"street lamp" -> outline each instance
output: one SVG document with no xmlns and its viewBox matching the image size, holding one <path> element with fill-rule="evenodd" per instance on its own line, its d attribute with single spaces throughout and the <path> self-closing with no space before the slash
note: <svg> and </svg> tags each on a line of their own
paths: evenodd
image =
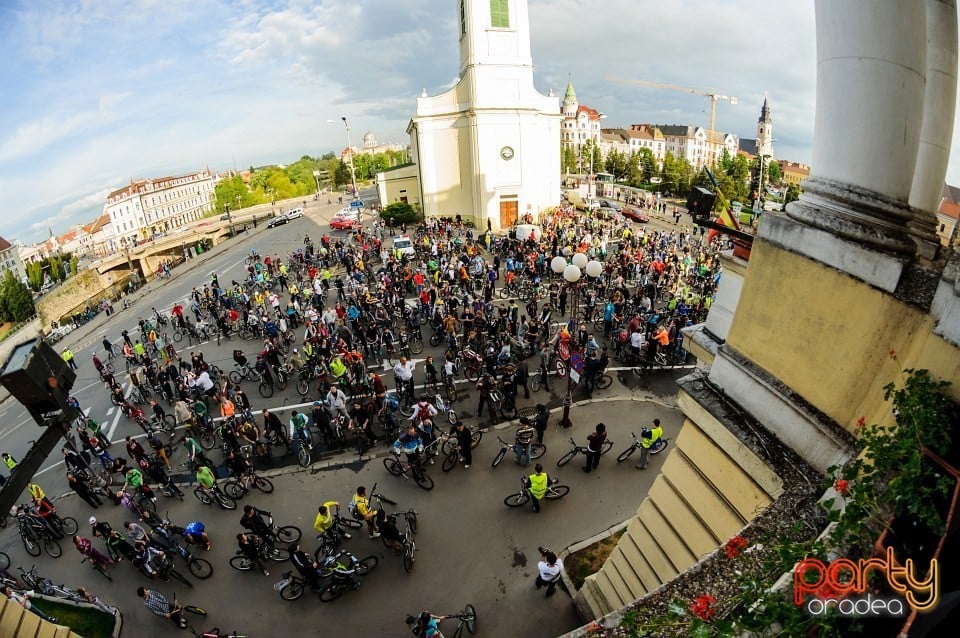
<svg viewBox="0 0 960 638">
<path fill-rule="evenodd" d="M 351 176 L 351 182 L 354 199 L 358 199 L 358 194 L 353 157 L 354 154 L 352 149 L 350 137 L 350 128 L 346 116 L 341 116 L 341 120 L 345 126 L 347 141 L 347 148 L 349 155 L 349 164 Z M 358 224 L 362 224 L 362 209 L 357 207 Z M 336 123 L 336 120 L 327 120 L 331 123 Z"/>
<path fill-rule="evenodd" d="M 579 296 L 579 282 L 584 271 L 589 277 L 594 278 L 599 277 L 603 270 L 602 264 L 596 260 L 589 260 L 585 253 L 575 253 L 569 264 L 563 256 L 557 256 L 553 258 L 550 265 L 553 272 L 563 277 L 570 291 L 571 299 L 571 319 L 568 328 L 572 325 L 574 333 L 578 328 Z M 566 393 L 563 404 L 563 413 L 560 423 L 561 427 L 568 428 L 573 425 L 570 416 L 570 410 L 572 403 L 573 379 L 574 370 L 571 364 L 568 368 Z M 574 341 L 574 334 L 571 334 L 569 361 L 573 361 L 574 348 L 578 348 L 579 344 Z"/>
</svg>

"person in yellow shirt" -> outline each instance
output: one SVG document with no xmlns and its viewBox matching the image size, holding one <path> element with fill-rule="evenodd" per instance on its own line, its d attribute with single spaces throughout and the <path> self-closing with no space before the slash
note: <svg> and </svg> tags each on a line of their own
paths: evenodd
<svg viewBox="0 0 960 638">
<path fill-rule="evenodd" d="M 380 538 L 380 534 L 376 527 L 376 517 L 379 511 L 370 509 L 370 503 L 366 493 L 366 488 L 363 486 L 358 486 L 356 493 L 352 498 L 353 507 L 356 511 L 358 516 L 367 523 L 370 539 Z"/>
<path fill-rule="evenodd" d="M 344 538 L 348 539 L 352 536 L 344 530 L 337 529 L 336 524 L 336 516 L 334 507 L 339 508 L 339 502 L 335 501 L 328 501 L 319 507 L 314 522 L 314 530 L 320 535 L 326 535 L 332 531 L 337 532 Z"/>
<path fill-rule="evenodd" d="M 78 369 L 77 368 L 77 364 L 74 360 L 74 354 L 69 348 L 62 351 L 62 356 L 63 360 L 74 370 Z"/>
<path fill-rule="evenodd" d="M 28 490 L 35 504 L 39 507 L 40 503 L 43 503 L 51 509 L 54 509 L 53 505 L 46 497 L 44 490 L 38 485 L 34 483 L 29 483 Z"/>
</svg>

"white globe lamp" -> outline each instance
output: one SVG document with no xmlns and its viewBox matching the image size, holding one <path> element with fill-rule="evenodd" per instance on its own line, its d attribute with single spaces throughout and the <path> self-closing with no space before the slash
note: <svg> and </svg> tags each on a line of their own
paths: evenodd
<svg viewBox="0 0 960 638">
<path fill-rule="evenodd" d="M 551 268 L 555 273 L 559 274 L 563 273 L 565 268 L 567 267 L 567 263 L 565 258 L 561 256 L 557 256 L 552 259 L 551 264 Z"/>
<path fill-rule="evenodd" d="M 588 261 L 587 256 L 583 253 L 576 253 L 572 259 L 572 263 L 579 268 L 582 269 L 587 265 Z"/>
<path fill-rule="evenodd" d="M 567 266 L 563 271 L 563 276 L 566 281 L 570 283 L 575 283 L 579 280 L 581 276 L 581 272 L 580 268 L 572 264 Z"/>
<path fill-rule="evenodd" d="M 587 264 L 585 269 L 588 276 L 594 278 L 598 277 L 602 274 L 603 270 L 603 266 L 599 261 L 595 260 L 590 260 Z"/>
</svg>

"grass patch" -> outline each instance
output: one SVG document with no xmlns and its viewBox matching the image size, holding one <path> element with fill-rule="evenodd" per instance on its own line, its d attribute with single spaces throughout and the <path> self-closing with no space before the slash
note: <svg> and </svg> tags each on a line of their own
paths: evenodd
<svg viewBox="0 0 960 638">
<path fill-rule="evenodd" d="M 564 562 L 564 566 L 567 573 L 573 580 L 575 589 L 579 590 L 585 581 L 586 577 L 599 571 L 603 564 L 614 549 L 625 530 L 621 530 L 597 542 L 569 555 Z"/>
<path fill-rule="evenodd" d="M 67 626 L 74 632 L 85 638 L 111 638 L 116 618 L 97 609 L 82 607 L 59 603 L 41 599 L 32 599 L 31 603 L 46 614 L 57 619 L 57 624 Z"/>
</svg>

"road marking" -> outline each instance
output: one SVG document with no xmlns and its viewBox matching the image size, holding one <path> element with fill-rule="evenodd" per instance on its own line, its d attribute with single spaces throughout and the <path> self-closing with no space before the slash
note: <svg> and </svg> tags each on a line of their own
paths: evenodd
<svg viewBox="0 0 960 638">
<path fill-rule="evenodd" d="M 28 417 L 16 424 L 16 425 L 0 434 L 0 440 L 5 438 L 14 432 L 27 423 L 32 421 L 32 417 Z"/>
<path fill-rule="evenodd" d="M 107 411 L 105 415 L 106 417 L 110 417 L 110 416 L 114 411 L 116 408 L 116 406 L 111 406 Z"/>
<path fill-rule="evenodd" d="M 107 439 L 113 442 L 113 436 L 116 429 L 118 425 L 119 417 L 123 414 L 121 410 L 118 409 L 113 419 L 113 421 L 107 434 Z"/>
</svg>

